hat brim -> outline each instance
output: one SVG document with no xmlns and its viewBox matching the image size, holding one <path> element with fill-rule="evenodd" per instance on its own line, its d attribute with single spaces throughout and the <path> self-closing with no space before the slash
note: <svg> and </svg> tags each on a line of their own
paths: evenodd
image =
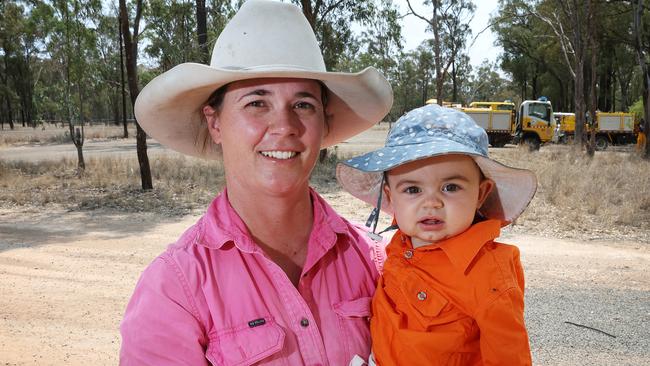
<svg viewBox="0 0 650 366">
<path fill-rule="evenodd" d="M 336 170 L 336 176 L 343 188 L 354 196 L 371 205 L 376 207 L 381 185 L 383 172 L 410 162 L 431 157 L 452 154 L 463 154 L 471 156 L 475 161 L 485 176 L 493 180 L 495 185 L 480 209 L 481 214 L 487 218 L 500 220 L 503 226 L 508 225 L 521 215 L 531 201 L 537 189 L 537 178 L 532 171 L 510 167 L 483 156 L 468 152 L 466 148 L 436 152 L 432 152 L 423 146 L 422 154 L 408 160 L 384 165 L 380 169 L 375 163 L 376 168 L 367 168 L 371 163 L 366 166 L 358 165 L 360 159 L 365 163 L 367 158 L 376 159 L 380 153 L 384 153 L 391 147 L 386 147 L 347 161 L 339 163 Z M 381 203 L 381 210 L 389 214 L 393 214 L 385 198 Z M 421 145 L 432 144 L 430 142 Z"/>
<path fill-rule="evenodd" d="M 210 159 L 215 159 L 221 157 L 218 151 L 203 148 L 202 142 L 197 139 L 202 123 L 201 108 L 211 94 L 220 87 L 235 81 L 260 78 L 294 78 L 320 80 L 329 89 L 327 111 L 329 118 L 328 131 L 322 143 L 321 148 L 329 147 L 347 139 L 369 128 L 383 118 L 389 111 L 393 101 L 392 89 L 386 80 L 376 69 L 369 67 L 357 73 L 343 73 L 302 70 L 289 66 L 260 66 L 253 69 L 237 70 L 217 68 L 197 63 L 185 63 L 177 66 L 155 78 L 145 86 L 139 94 L 135 104 L 134 111 L 138 122 L 147 134 L 165 146 L 184 154 Z"/>
</svg>

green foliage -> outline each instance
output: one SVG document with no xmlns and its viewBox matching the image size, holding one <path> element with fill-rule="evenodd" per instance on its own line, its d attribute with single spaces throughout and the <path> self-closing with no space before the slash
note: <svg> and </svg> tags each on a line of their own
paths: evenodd
<svg viewBox="0 0 650 366">
<path fill-rule="evenodd" d="M 355 72 L 372 65 L 385 75 L 393 87 L 395 103 L 387 119 L 393 121 L 410 109 L 421 106 L 440 92 L 443 100 L 466 104 L 475 100 L 530 99 L 545 95 L 552 101 L 556 110 L 570 111 L 574 108 L 572 71 L 557 36 L 542 16 L 559 16 L 562 4 L 559 0 L 501 0 L 498 13 L 492 19 L 498 43 L 504 50 L 498 64 L 485 63 L 473 70 L 465 50 L 470 34 L 466 23 L 474 8 L 470 1 L 425 1 L 428 11 L 420 15 L 429 25 L 430 37 L 414 50 L 404 51 L 401 24 L 404 14 L 400 14 L 394 0 L 290 0 L 298 5 L 315 29 L 328 70 Z M 121 59 L 116 5 L 96 0 L 3 0 L 0 6 L 0 121 L 23 121 L 35 124 L 40 120 L 73 120 L 119 119 L 122 113 Z M 599 15 L 596 20 L 598 106 L 599 110 L 624 110 L 642 95 L 644 75 L 639 68 L 633 35 L 633 7 L 629 2 L 597 2 Z M 140 86 L 177 64 L 185 62 L 204 62 L 197 41 L 196 1 L 150 0 L 146 3 L 139 43 L 142 50 L 138 69 Z M 241 4 L 243 0 L 206 0 L 208 50 Z M 642 49 L 648 49 L 650 42 L 650 11 L 642 14 Z M 441 41 L 436 44 L 430 11 L 437 3 L 439 18 L 438 35 Z M 589 65 L 585 65 L 585 76 L 589 75 Z"/>
<path fill-rule="evenodd" d="M 605 111 L 623 110 L 640 95 L 639 67 L 633 47 L 632 16 L 630 2 L 604 2 L 592 1 L 591 13 L 587 13 L 585 2 L 569 3 L 553 0 L 534 1 L 526 0 L 509 0 L 500 2 L 499 11 L 492 19 L 498 43 L 504 49 L 500 66 L 511 79 L 519 100 L 536 98 L 545 95 L 554 103 L 555 110 L 574 111 L 574 80 L 572 75 L 576 56 L 574 27 L 581 26 L 583 36 L 578 40 L 586 46 L 592 37 L 597 49 L 586 48 L 585 53 L 596 52 L 597 109 Z M 588 99 L 589 62 L 585 62 L 585 103 Z M 595 32 L 586 33 L 588 14 L 594 14 L 591 18 Z M 582 22 L 574 21 L 581 18 Z"/>
<path fill-rule="evenodd" d="M 468 93 L 466 103 L 468 104 L 475 101 L 495 101 L 514 100 L 515 96 L 510 88 L 508 81 L 502 78 L 498 71 L 496 64 L 485 60 L 471 77 L 469 83 Z"/>
<path fill-rule="evenodd" d="M 629 111 L 630 113 L 634 113 L 636 121 L 637 120 L 639 120 L 644 117 L 644 106 L 642 97 L 636 101 L 629 107 Z"/>
</svg>

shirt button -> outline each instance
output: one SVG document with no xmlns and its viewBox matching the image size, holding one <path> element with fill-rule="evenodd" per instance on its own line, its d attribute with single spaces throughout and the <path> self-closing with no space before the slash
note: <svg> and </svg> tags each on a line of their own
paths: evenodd
<svg viewBox="0 0 650 366">
<path fill-rule="evenodd" d="M 404 253 L 404 257 L 407 259 L 411 259 L 413 256 L 413 252 L 410 250 L 406 250 Z"/>
<path fill-rule="evenodd" d="M 309 320 L 306 318 L 302 318 L 300 322 L 300 325 L 303 327 L 308 327 L 309 325 Z"/>
<path fill-rule="evenodd" d="M 418 300 L 422 301 L 426 299 L 427 297 L 427 296 L 426 292 L 422 291 L 418 292 L 417 296 Z"/>
</svg>

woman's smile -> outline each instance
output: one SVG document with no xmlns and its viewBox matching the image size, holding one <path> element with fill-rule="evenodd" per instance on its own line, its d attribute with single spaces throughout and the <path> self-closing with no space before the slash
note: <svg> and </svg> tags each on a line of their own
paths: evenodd
<svg viewBox="0 0 650 366">
<path fill-rule="evenodd" d="M 299 152 L 293 151 L 262 151 L 259 153 L 265 157 L 274 159 L 279 160 L 286 160 L 291 159 L 295 157 L 299 154 Z"/>
</svg>

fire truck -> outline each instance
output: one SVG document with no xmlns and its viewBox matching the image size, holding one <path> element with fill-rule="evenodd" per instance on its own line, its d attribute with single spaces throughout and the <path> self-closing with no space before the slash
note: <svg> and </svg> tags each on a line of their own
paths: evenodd
<svg viewBox="0 0 650 366">
<path fill-rule="evenodd" d="M 532 150 L 538 150 L 541 144 L 557 140 L 556 129 L 556 122 L 553 116 L 552 105 L 545 97 L 538 100 L 526 100 L 520 104 L 518 111 L 516 111 L 514 103 L 508 102 L 473 102 L 469 107 L 460 109 L 473 118 L 477 124 L 486 130 L 491 147 L 502 147 L 507 143 L 524 143 Z"/>
</svg>

